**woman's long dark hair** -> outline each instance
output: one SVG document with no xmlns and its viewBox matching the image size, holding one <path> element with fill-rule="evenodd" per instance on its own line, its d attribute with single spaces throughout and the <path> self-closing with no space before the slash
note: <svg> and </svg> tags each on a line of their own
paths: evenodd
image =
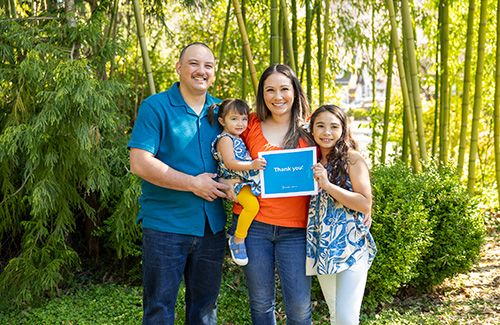
<svg viewBox="0 0 500 325">
<path fill-rule="evenodd" d="M 264 99 L 264 83 L 271 74 L 280 73 L 289 78 L 292 84 L 294 92 L 294 100 L 292 106 L 292 118 L 290 122 L 289 128 L 283 140 L 283 148 L 288 149 L 293 148 L 297 148 L 299 139 L 303 138 L 308 145 L 312 145 L 313 141 L 303 127 L 305 124 L 306 117 L 309 113 L 310 109 L 308 101 L 298 79 L 290 67 L 282 64 L 269 66 L 262 74 L 259 82 L 256 100 L 256 116 L 261 121 L 265 121 L 272 113 L 266 105 Z"/>
<path fill-rule="evenodd" d="M 337 117 L 341 123 L 342 133 L 340 137 L 330 151 L 326 156 L 328 166 L 330 170 L 329 177 L 329 181 L 345 189 L 349 189 L 347 185 L 348 167 L 348 151 L 351 149 L 358 150 L 358 144 L 354 139 L 350 130 L 347 117 L 344 111 L 339 107 L 335 105 L 323 105 L 314 111 L 310 119 L 310 129 L 311 137 L 313 137 L 313 129 L 316 118 L 321 114 L 325 112 L 331 113 Z"/>
</svg>

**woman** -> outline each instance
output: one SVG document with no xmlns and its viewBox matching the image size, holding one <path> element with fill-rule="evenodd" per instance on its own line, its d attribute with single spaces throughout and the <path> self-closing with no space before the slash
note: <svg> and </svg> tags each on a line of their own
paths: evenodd
<svg viewBox="0 0 500 325">
<path fill-rule="evenodd" d="M 249 263 L 243 267 L 247 282 L 249 293 L 252 322 L 259 325 L 276 324 L 275 313 L 275 268 L 280 279 L 283 301 L 287 318 L 287 324 L 311 324 L 311 311 L 310 298 L 311 278 L 306 276 L 305 265 L 307 217 L 310 197 L 305 196 L 282 198 L 264 198 L 259 197 L 260 210 L 249 228 L 246 240 L 246 246 Z M 254 160 L 259 156 L 257 152 L 306 147 L 314 144 L 302 126 L 306 115 L 309 111 L 309 105 L 305 94 L 291 68 L 285 65 L 272 65 L 266 69 L 260 78 L 256 102 L 256 113 L 251 113 L 247 130 L 241 135 Z M 241 211 L 241 207 L 235 203 L 233 210 L 235 222 Z"/>
</svg>

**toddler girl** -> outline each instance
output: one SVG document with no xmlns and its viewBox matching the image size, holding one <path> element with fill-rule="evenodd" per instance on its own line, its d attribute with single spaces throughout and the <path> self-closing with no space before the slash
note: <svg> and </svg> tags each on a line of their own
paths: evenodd
<svg viewBox="0 0 500 325">
<path fill-rule="evenodd" d="M 239 135 L 248 127 L 249 107 L 245 102 L 239 99 L 228 99 L 219 104 L 212 105 L 209 109 L 209 121 L 213 123 L 215 110 L 218 106 L 218 120 L 223 128 L 223 132 L 212 142 L 212 154 L 219 164 L 218 173 L 218 177 L 237 179 L 243 182 L 234 185 L 238 202 L 242 205 L 243 209 L 239 217 L 235 233 L 229 240 L 229 245 L 233 261 L 242 266 L 248 264 L 248 258 L 246 253 L 245 240 L 249 226 L 259 210 L 259 203 L 256 196 L 260 195 L 260 184 L 258 170 L 265 169 L 266 163 L 264 158 L 251 159 L 249 152 Z"/>
</svg>

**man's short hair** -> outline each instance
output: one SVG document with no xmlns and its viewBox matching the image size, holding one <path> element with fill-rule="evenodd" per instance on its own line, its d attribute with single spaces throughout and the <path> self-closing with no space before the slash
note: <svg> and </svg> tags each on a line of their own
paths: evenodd
<svg viewBox="0 0 500 325">
<path fill-rule="evenodd" d="M 180 54 L 179 58 L 179 62 L 181 62 L 184 55 L 187 49 L 192 46 L 199 45 L 204 47 L 208 49 L 212 54 L 213 56 L 213 53 L 210 47 L 204 43 L 200 42 L 194 42 L 190 44 L 183 48 Z"/>
</svg>

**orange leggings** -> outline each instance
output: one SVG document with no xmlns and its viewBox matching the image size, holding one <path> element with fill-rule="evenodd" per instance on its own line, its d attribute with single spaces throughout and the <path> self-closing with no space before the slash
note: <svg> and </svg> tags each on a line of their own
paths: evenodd
<svg viewBox="0 0 500 325">
<path fill-rule="evenodd" d="M 242 187 L 237 197 L 238 201 L 241 205 L 243 209 L 239 216 L 237 225 L 235 233 L 235 236 L 239 238 L 246 238 L 248 230 L 253 220 L 257 214 L 259 210 L 259 203 L 257 198 L 251 191 L 251 187 L 248 185 Z"/>
</svg>

